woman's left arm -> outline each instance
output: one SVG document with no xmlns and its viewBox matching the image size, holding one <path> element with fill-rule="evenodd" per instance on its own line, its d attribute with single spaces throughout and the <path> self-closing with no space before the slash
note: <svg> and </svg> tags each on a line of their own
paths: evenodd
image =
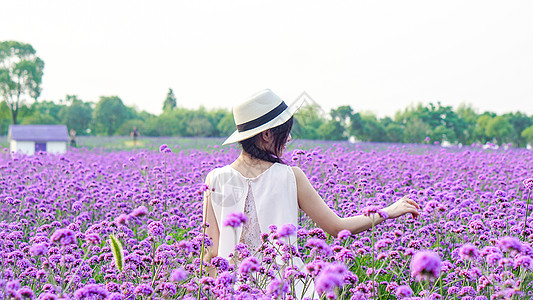
<svg viewBox="0 0 533 300">
<path fill-rule="evenodd" d="M 386 220 L 377 213 L 370 217 L 361 215 L 345 218 L 341 218 L 330 209 L 311 184 L 306 176 L 301 169 L 297 167 L 292 167 L 296 178 L 298 203 L 301 209 L 322 229 L 333 236 L 337 236 L 338 232 L 344 229 L 348 230 L 353 234 L 364 231 Z M 402 198 L 393 204 L 383 209 L 388 214 L 389 218 L 396 218 L 410 212 L 415 219 L 419 215 L 418 208 L 418 204 L 412 200 L 407 198 Z"/>
</svg>

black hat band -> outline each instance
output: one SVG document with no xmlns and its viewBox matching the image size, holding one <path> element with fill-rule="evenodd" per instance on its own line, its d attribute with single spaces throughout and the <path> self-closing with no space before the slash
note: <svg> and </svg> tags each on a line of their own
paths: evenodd
<svg viewBox="0 0 533 300">
<path fill-rule="evenodd" d="M 278 106 L 270 111 L 264 115 L 260 117 L 255 119 L 241 124 L 237 124 L 237 128 L 238 132 L 242 132 L 250 130 L 256 128 L 269 122 L 275 118 L 279 115 L 288 107 L 283 100 Z"/>
</svg>

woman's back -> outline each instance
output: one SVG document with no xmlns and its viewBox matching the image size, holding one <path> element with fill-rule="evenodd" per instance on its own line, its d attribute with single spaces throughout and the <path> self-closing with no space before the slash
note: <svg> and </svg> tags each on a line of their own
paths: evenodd
<svg viewBox="0 0 533 300">
<path fill-rule="evenodd" d="M 210 192 L 214 212 L 220 233 L 218 255 L 227 258 L 241 238 L 243 227 L 236 228 L 236 235 L 233 228 L 222 226 L 223 221 L 230 213 L 245 212 L 246 203 L 248 203 L 247 213 L 255 211 L 250 205 L 254 205 L 257 218 L 252 215 L 247 217 L 251 222 L 245 226 L 245 232 L 253 234 L 257 232 L 253 229 L 258 227 L 261 233 L 267 233 L 271 230 L 267 227 L 272 224 L 278 227 L 288 223 L 297 225 L 298 207 L 296 181 L 292 168 L 286 165 L 274 163 L 266 170 L 254 178 L 245 177 L 230 165 L 215 169 L 209 173 L 210 188 L 215 189 Z M 296 238 L 292 237 L 290 242 L 295 242 Z"/>
</svg>

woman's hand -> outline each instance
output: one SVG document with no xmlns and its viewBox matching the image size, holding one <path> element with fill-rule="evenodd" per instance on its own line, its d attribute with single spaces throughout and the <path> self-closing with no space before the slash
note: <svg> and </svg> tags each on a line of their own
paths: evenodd
<svg viewBox="0 0 533 300">
<path fill-rule="evenodd" d="M 411 213 L 412 217 L 416 219 L 420 214 L 418 210 L 420 207 L 415 201 L 410 199 L 406 197 L 404 197 L 397 201 L 393 204 L 383 209 L 384 211 L 388 213 L 388 217 L 391 219 L 397 218 L 407 213 Z"/>
</svg>

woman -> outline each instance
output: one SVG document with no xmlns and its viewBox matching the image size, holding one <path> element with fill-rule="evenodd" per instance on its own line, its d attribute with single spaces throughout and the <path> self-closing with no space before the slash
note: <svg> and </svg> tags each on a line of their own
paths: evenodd
<svg viewBox="0 0 533 300">
<path fill-rule="evenodd" d="M 366 230 L 372 227 L 372 219 L 366 216 L 358 216 L 346 218 L 340 218 L 328 207 L 300 168 L 287 166 L 280 158 L 287 142 L 291 140 L 290 131 L 292 127 L 294 113 L 299 107 L 298 103 L 288 106 L 276 95 L 268 89 L 257 93 L 233 108 L 233 112 L 237 130 L 223 144 L 239 142 L 243 149 L 238 158 L 230 165 L 212 170 L 206 178 L 206 184 L 210 187 L 204 198 L 204 219 L 210 226 L 205 230 L 213 242 L 205 258 L 205 262 L 218 255 L 228 260 L 238 242 L 246 244 L 250 250 L 254 250 L 261 245 L 261 234 L 270 232 L 269 225 L 274 224 L 279 228 L 288 223 L 297 225 L 298 209 L 302 209 L 321 229 L 336 237 L 339 231 L 346 229 L 355 234 Z M 418 205 L 412 200 L 404 198 L 383 209 L 388 214 L 388 218 L 396 218 L 409 212 L 414 217 L 419 216 Z M 224 221 L 230 213 L 244 212 L 249 220 L 241 227 L 223 226 Z M 378 224 L 385 220 L 378 213 L 373 216 L 374 224 Z M 296 242 L 296 235 L 288 237 L 289 242 Z"/>
</svg>

